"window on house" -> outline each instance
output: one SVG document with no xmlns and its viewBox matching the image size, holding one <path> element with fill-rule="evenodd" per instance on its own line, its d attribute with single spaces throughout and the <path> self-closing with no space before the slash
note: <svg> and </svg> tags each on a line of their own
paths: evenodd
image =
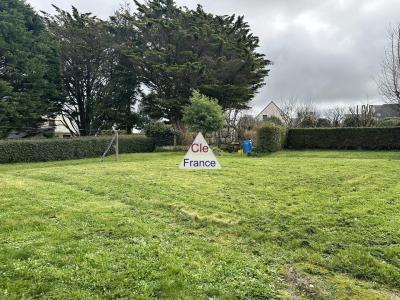
<svg viewBox="0 0 400 300">
<path fill-rule="evenodd" d="M 55 120 L 49 120 L 49 126 L 55 127 L 56 125 L 56 124 Z"/>
<path fill-rule="evenodd" d="M 268 115 L 263 115 L 263 121 L 268 121 L 269 117 Z"/>
</svg>

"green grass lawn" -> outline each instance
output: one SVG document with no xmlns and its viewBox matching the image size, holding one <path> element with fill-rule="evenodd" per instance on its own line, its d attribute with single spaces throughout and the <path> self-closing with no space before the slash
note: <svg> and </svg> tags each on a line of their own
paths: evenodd
<svg viewBox="0 0 400 300">
<path fill-rule="evenodd" d="M 182 298 L 186 299 L 231 298 L 307 298 L 398 299 L 400 290 L 400 152 L 305 151 L 301 152 L 283 152 L 260 158 L 241 158 L 229 155 L 219 157 L 223 170 L 207 171 L 184 171 L 177 169 L 184 153 L 164 153 L 123 155 L 118 163 L 111 157 L 101 164 L 98 159 L 30 164 L 0 165 L 0 299 L 41 298 L 73 299 L 118 298 Z"/>
</svg>

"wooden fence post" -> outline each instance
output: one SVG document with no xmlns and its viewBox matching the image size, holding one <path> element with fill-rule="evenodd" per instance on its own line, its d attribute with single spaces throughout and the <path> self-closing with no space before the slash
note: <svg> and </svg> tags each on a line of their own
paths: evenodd
<svg viewBox="0 0 400 300">
<path fill-rule="evenodd" d="M 116 158 L 117 162 L 119 159 L 119 135 L 118 130 L 115 130 L 116 138 L 116 144 L 115 148 Z"/>
</svg>

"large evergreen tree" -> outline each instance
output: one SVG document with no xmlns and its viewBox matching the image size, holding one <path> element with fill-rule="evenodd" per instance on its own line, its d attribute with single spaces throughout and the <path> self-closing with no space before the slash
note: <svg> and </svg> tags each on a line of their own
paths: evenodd
<svg viewBox="0 0 400 300">
<path fill-rule="evenodd" d="M 109 82 L 108 72 L 111 54 L 111 40 L 106 23 L 99 19 L 89 13 L 79 13 L 75 7 L 72 7 L 72 14 L 56 7 L 57 14 L 53 16 L 46 15 L 47 24 L 52 34 L 57 41 L 60 49 L 61 60 L 62 70 L 61 68 L 62 87 L 64 99 L 62 115 L 72 121 L 69 130 L 76 135 L 92 135 L 96 133 L 106 119 L 103 102 L 105 98 L 107 86 Z"/>
<path fill-rule="evenodd" d="M 70 131 L 77 135 L 92 135 L 98 133 L 100 129 L 111 128 L 115 123 L 119 127 L 125 129 L 129 132 L 139 123 L 140 119 L 135 110 L 136 101 L 141 94 L 140 85 L 140 77 L 133 62 L 123 53 L 121 46 L 128 41 L 134 43 L 135 30 L 129 26 L 126 19 L 121 17 L 119 12 L 108 22 L 101 20 L 89 13 L 80 13 L 76 8 L 72 6 L 72 14 L 55 6 L 57 12 L 55 16 L 46 15 L 48 26 L 51 32 L 59 44 L 61 56 L 62 70 L 62 86 L 65 99 L 63 110 L 63 116 L 71 121 Z"/>
<path fill-rule="evenodd" d="M 45 116 L 49 116 L 57 112 L 60 108 L 59 79 L 59 64 L 57 48 L 47 32 L 41 17 L 36 14 L 31 7 L 21 0 L 0 0 L 0 136 L 5 137 L 11 130 L 31 130 L 36 128 L 42 123 Z"/>
<path fill-rule="evenodd" d="M 159 0 L 141 4 L 136 1 L 137 11 L 131 18 L 141 40 L 141 47 L 137 48 L 135 44 L 131 49 L 130 57 L 134 63 L 139 65 L 145 83 L 151 93 L 144 98 L 142 104 L 144 111 L 154 118 L 159 117 L 166 117 L 174 124 L 179 126 L 182 115 L 182 110 L 189 102 L 192 88 L 196 87 L 204 74 L 204 69 L 193 50 L 196 45 L 195 38 L 191 31 L 192 29 L 191 23 L 192 19 L 188 11 L 178 8 L 173 1 L 165 0 Z"/>
<path fill-rule="evenodd" d="M 242 16 L 215 16 L 205 12 L 200 5 L 197 10 L 192 12 L 193 17 L 196 22 L 193 27 L 194 33 L 200 36 L 205 49 L 199 48 L 197 53 L 202 64 L 206 66 L 206 75 L 199 85 L 198 89 L 203 93 L 213 98 L 217 99 L 224 110 L 231 109 L 246 109 L 248 104 L 253 98 L 258 90 L 264 85 L 264 79 L 268 74 L 267 66 L 272 63 L 264 57 L 266 56 L 257 52 L 259 45 L 259 39 L 250 32 L 250 28 Z"/>
<path fill-rule="evenodd" d="M 109 30 L 112 36 L 112 59 L 108 69 L 109 83 L 107 91 L 107 95 L 104 108 L 107 113 L 107 117 L 108 123 L 113 122 L 120 128 L 126 130 L 129 134 L 134 127 L 142 127 L 142 117 L 137 111 L 137 103 L 143 94 L 141 89 L 142 77 L 137 65 L 131 61 L 125 52 L 125 44 L 127 43 L 139 46 L 140 41 L 137 36 L 137 32 L 131 23 L 130 19 L 125 17 L 129 12 L 129 6 L 124 6 L 110 18 L 109 26 Z"/>
<path fill-rule="evenodd" d="M 248 103 L 263 84 L 264 77 L 268 75 L 267 66 L 270 62 L 261 54 L 257 53 L 258 39 L 251 34 L 248 24 L 244 22 L 242 17 L 237 18 L 233 16 L 216 16 L 205 12 L 200 6 L 195 11 L 177 7 L 173 0 L 152 0 L 143 5 L 136 0 L 137 12 L 129 17 L 134 25 L 141 40 L 140 46 L 126 44 L 132 61 L 139 66 L 144 78 L 144 82 L 151 92 L 143 101 L 144 110 L 154 117 L 165 117 L 178 127 L 182 118 L 182 110 L 189 103 L 189 99 L 193 89 L 197 89 L 204 94 L 217 99 L 219 103 L 224 109 L 241 109 L 246 108 Z"/>
</svg>

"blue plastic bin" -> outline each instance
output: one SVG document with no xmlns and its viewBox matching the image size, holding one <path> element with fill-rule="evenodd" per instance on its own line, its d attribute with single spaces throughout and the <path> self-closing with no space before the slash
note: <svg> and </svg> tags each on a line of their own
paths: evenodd
<svg viewBox="0 0 400 300">
<path fill-rule="evenodd" d="M 253 146 L 252 144 L 252 140 L 248 139 L 242 142 L 242 149 L 245 155 L 249 155 L 247 154 L 252 150 Z"/>
</svg>

